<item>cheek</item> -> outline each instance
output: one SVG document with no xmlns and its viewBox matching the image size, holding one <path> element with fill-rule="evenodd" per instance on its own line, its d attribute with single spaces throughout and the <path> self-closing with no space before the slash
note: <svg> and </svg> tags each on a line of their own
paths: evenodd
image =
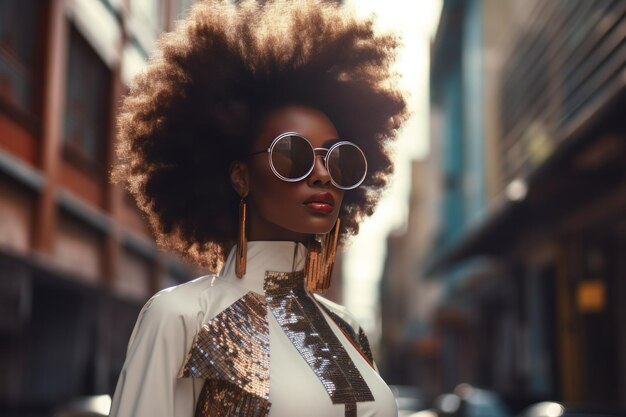
<svg viewBox="0 0 626 417">
<path fill-rule="evenodd" d="M 325 233 L 329 231 L 334 223 L 340 210 L 344 196 L 344 192 L 334 188 L 332 192 L 336 202 L 336 212 L 332 215 L 323 217 L 312 215 L 306 208 L 303 203 L 311 194 L 314 190 L 307 185 L 306 180 L 291 183 L 283 181 L 276 177 L 269 167 L 257 163 L 249 169 L 250 178 L 249 199 L 253 221 L 259 221 L 261 225 L 267 223 L 280 226 L 280 228 L 300 233 Z"/>
<path fill-rule="evenodd" d="M 293 188 L 295 184 L 283 181 L 276 177 L 267 164 L 264 165 L 256 164 L 250 168 L 250 198 L 252 202 L 258 209 L 263 211 L 272 210 L 280 210 L 284 203 L 290 200 L 293 194 Z"/>
<path fill-rule="evenodd" d="M 345 191 L 342 190 L 340 194 L 339 201 L 338 205 L 340 209 L 343 205 L 343 200 L 345 195 Z"/>
</svg>

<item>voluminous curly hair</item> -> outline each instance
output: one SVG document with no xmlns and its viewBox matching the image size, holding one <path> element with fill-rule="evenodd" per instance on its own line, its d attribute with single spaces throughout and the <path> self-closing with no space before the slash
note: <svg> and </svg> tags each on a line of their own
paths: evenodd
<svg viewBox="0 0 626 417">
<path fill-rule="evenodd" d="M 346 193 L 341 211 L 341 241 L 358 232 L 359 223 L 372 212 L 393 168 L 387 146 L 406 116 L 405 99 L 396 86 L 396 75 L 390 69 L 398 44 L 395 36 L 375 34 L 372 20 L 358 20 L 337 4 L 318 0 L 280 0 L 263 2 L 245 1 L 238 4 L 216 0 L 198 2 L 193 6 L 187 19 L 178 23 L 175 31 L 162 35 L 157 50 L 144 71 L 133 80 L 118 117 L 117 162 L 112 171 L 113 181 L 124 182 L 149 220 L 160 246 L 175 250 L 214 271 L 218 270 L 236 239 L 239 197 L 229 182 L 229 166 L 232 161 L 245 158 L 257 138 L 259 127 L 267 113 L 284 105 L 299 104 L 319 109 L 330 118 L 342 138 L 352 141 L 362 148 L 368 159 L 368 174 L 362 186 Z"/>
</svg>

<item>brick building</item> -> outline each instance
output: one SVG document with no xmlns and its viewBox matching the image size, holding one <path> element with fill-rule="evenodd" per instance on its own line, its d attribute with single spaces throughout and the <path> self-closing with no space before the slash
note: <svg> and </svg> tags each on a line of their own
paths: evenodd
<svg viewBox="0 0 626 417">
<path fill-rule="evenodd" d="M 124 357 L 127 341 L 141 304 L 157 290 L 186 280 L 200 273 L 156 248 L 146 223 L 130 197 L 108 181 L 108 168 L 112 160 L 115 110 L 131 76 L 142 68 L 159 33 L 170 28 L 176 18 L 183 16 L 192 0 L 10 0 L 0 2 L 0 313 L 0 415 L 46 415 L 50 409 L 78 395 L 112 393 Z"/>
</svg>

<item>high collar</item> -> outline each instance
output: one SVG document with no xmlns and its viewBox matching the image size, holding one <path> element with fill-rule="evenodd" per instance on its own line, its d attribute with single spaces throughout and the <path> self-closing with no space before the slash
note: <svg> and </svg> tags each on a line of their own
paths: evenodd
<svg viewBox="0 0 626 417">
<path fill-rule="evenodd" d="M 260 294 L 264 294 L 264 282 L 267 271 L 278 272 L 290 272 L 302 270 L 304 269 L 307 250 L 303 244 L 290 241 L 252 241 L 247 243 L 247 251 L 246 274 L 241 278 L 237 278 L 235 273 L 236 257 L 236 245 L 232 248 L 222 270 L 219 275 L 220 279 L 236 282 L 241 285 L 250 290 Z"/>
</svg>

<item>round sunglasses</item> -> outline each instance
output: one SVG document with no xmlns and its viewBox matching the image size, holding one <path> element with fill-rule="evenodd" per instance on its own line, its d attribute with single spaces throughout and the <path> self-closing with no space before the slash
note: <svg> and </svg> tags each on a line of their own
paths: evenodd
<svg viewBox="0 0 626 417">
<path fill-rule="evenodd" d="M 367 171 L 367 161 L 363 152 L 356 144 L 348 141 L 340 141 L 335 143 L 329 148 L 314 148 L 307 138 L 295 132 L 287 132 L 275 137 L 268 149 L 251 153 L 250 156 L 267 153 L 270 166 L 274 174 L 282 180 L 289 182 L 297 182 L 307 177 L 313 170 L 317 156 L 322 156 L 326 169 L 330 176 L 332 184 L 339 189 L 348 190 L 356 188 L 364 181 Z"/>
</svg>

